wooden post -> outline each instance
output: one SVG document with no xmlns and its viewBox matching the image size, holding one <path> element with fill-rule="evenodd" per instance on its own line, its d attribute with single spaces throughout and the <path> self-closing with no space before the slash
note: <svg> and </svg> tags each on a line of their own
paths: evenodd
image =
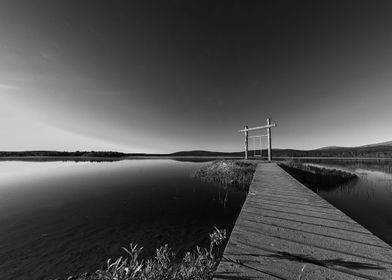
<svg viewBox="0 0 392 280">
<path fill-rule="evenodd" d="M 247 131 L 248 127 L 249 126 L 245 126 L 245 133 L 244 131 L 245 137 L 245 160 L 249 159 L 248 158 L 248 129 Z"/>
<path fill-rule="evenodd" d="M 271 135 L 271 129 L 269 126 L 267 129 L 268 146 L 268 161 L 271 161 L 272 160 L 272 156 L 271 152 L 272 148 Z M 267 125 L 270 125 L 270 118 L 267 118 Z"/>
</svg>

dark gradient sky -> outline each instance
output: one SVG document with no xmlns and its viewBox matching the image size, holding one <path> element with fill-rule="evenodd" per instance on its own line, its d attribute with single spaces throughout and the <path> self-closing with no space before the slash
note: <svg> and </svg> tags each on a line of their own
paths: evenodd
<svg viewBox="0 0 392 280">
<path fill-rule="evenodd" d="M 43 149 L 76 150 L 107 149 L 134 152 L 167 152 L 192 149 L 234 151 L 242 149 L 243 138 L 236 132 L 246 124 L 251 126 L 264 124 L 269 115 L 279 126 L 273 129 L 273 147 L 309 149 L 332 145 L 352 146 L 392 140 L 392 4 L 388 1 L 114 1 L 2 0 L 0 6 L 0 150 Z"/>
</svg>

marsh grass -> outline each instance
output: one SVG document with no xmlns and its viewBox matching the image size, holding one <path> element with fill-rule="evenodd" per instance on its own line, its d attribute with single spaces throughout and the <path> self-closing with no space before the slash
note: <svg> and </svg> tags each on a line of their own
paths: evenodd
<svg viewBox="0 0 392 280">
<path fill-rule="evenodd" d="M 204 181 L 216 183 L 221 184 L 227 186 L 233 186 L 239 189 L 247 191 L 251 183 L 257 164 L 253 162 L 249 161 L 237 160 L 219 160 L 203 165 L 194 175 L 195 177 L 200 179 Z"/>
<path fill-rule="evenodd" d="M 226 231 L 215 228 L 214 232 L 210 236 L 210 244 L 208 249 L 197 247 L 193 252 L 186 252 L 184 256 L 180 262 L 176 261 L 176 256 L 169 248 L 167 244 L 157 249 L 155 258 L 144 260 L 140 259 L 140 254 L 143 248 L 136 245 L 130 244 L 129 248 L 122 248 L 127 253 L 126 257 L 121 257 L 113 261 L 110 259 L 107 261 L 106 268 L 98 270 L 92 274 L 85 273 L 79 276 L 69 276 L 66 280 L 167 280 L 171 279 L 176 280 L 197 280 L 212 279 L 214 272 L 219 264 L 221 252 L 220 246 L 226 238 Z M 60 280 L 62 278 L 55 278 Z"/>
<path fill-rule="evenodd" d="M 284 170 L 290 174 L 299 181 L 314 191 L 323 190 L 329 190 L 337 187 L 338 186 L 358 178 L 356 174 L 340 170 L 335 169 L 323 168 L 311 165 L 303 164 L 291 161 L 287 161 L 279 164 Z"/>
</svg>

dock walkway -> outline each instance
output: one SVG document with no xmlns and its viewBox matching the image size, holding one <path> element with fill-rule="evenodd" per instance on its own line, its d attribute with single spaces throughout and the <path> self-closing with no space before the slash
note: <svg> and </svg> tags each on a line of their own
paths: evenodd
<svg viewBox="0 0 392 280">
<path fill-rule="evenodd" d="M 296 180 L 274 163 L 260 163 L 257 168 L 246 200 L 241 211 L 224 252 L 223 258 L 215 274 L 215 279 L 266 279 L 270 280 L 283 279 L 308 280 L 381 279 L 392 279 L 392 248 L 384 242 Z"/>
</svg>

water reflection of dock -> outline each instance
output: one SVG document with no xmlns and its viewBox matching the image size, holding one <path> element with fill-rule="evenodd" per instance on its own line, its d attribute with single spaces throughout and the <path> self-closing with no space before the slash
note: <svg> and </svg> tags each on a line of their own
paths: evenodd
<svg viewBox="0 0 392 280">
<path fill-rule="evenodd" d="M 258 164 L 248 196 L 234 227 L 214 279 L 324 279 L 392 279 L 392 248 L 387 244 L 300 183 L 274 163 Z"/>
</svg>

